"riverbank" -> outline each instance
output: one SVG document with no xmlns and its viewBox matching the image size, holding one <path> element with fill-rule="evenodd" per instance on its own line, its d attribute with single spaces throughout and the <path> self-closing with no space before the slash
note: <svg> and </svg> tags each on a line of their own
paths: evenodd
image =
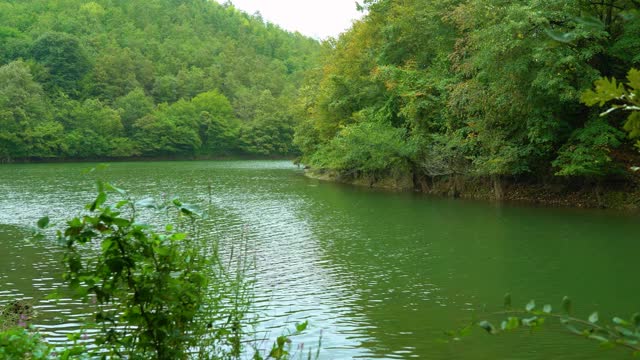
<svg viewBox="0 0 640 360">
<path fill-rule="evenodd" d="M 572 181 L 561 178 L 555 178 L 549 181 L 543 182 L 530 179 L 500 178 L 498 184 L 494 179 L 463 176 L 444 176 L 436 178 L 419 177 L 412 174 L 400 174 L 378 178 L 370 176 L 346 176 L 330 171 L 320 171 L 312 169 L 305 169 L 305 176 L 315 179 L 396 191 L 412 191 L 444 197 L 492 201 L 516 202 L 558 207 L 593 208 L 602 208 L 632 211 L 640 211 L 640 173 L 636 173 L 624 180 L 610 181 L 599 184 L 583 181 Z"/>
</svg>

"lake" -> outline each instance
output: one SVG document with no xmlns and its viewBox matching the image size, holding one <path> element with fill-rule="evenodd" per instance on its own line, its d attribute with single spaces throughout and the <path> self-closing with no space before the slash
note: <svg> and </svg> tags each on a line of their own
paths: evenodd
<svg viewBox="0 0 640 360">
<path fill-rule="evenodd" d="M 598 210 L 561 209 L 434 198 L 420 194 L 388 192 L 318 181 L 304 177 L 302 170 L 286 161 L 206 161 L 176 162 L 112 163 L 106 170 L 85 174 L 91 164 L 33 164 L 0 166 L 0 304 L 19 298 L 33 299 L 39 312 L 34 325 L 54 343 L 64 342 L 65 335 L 83 326 L 83 305 L 66 299 L 56 304 L 44 297 L 60 284 L 60 248 L 53 239 L 35 240 L 24 239 L 38 218 L 49 214 L 54 224 L 81 213 L 84 204 L 94 199 L 96 178 L 103 178 L 140 198 L 151 196 L 158 198 L 177 196 L 185 201 L 212 204 L 211 217 L 201 227 L 206 234 L 228 248 L 245 236 L 254 261 L 255 299 L 253 310 L 259 317 L 258 331 L 273 339 L 298 321 L 309 320 L 309 330 L 293 340 L 315 348 L 322 333 L 321 359 L 381 358 L 396 359 L 544 359 L 628 359 L 631 355 L 622 349 L 600 350 L 597 343 L 567 334 L 549 318 L 542 331 L 531 334 L 526 331 L 490 336 L 479 329 L 458 343 L 443 343 L 444 331 L 457 328 L 469 321 L 476 310 L 500 311 L 505 292 L 513 293 L 514 305 L 524 306 L 530 299 L 559 308 L 562 297 L 568 294 L 574 301 L 576 314 L 585 317 L 596 309 L 604 320 L 616 315 L 626 317 L 640 310 L 638 271 L 640 251 L 638 215 Z"/>
</svg>

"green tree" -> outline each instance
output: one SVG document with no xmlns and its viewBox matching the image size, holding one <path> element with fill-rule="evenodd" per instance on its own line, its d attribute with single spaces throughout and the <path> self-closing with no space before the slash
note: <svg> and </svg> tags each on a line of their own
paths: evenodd
<svg viewBox="0 0 640 360">
<path fill-rule="evenodd" d="M 38 125 L 50 119 L 47 102 L 41 86 L 33 80 L 28 66 L 23 61 L 16 61 L 0 67 L 0 160 L 3 161 L 18 158 L 26 158 L 31 156 L 29 139 L 25 138 L 25 133 L 33 129 Z"/>
<path fill-rule="evenodd" d="M 152 98 L 147 96 L 143 89 L 137 88 L 125 95 L 116 99 L 114 105 L 118 110 L 125 132 L 129 135 L 131 135 L 135 121 L 152 112 L 154 108 L 154 103 Z"/>
<path fill-rule="evenodd" d="M 72 96 L 79 96 L 80 84 L 81 80 L 91 68 L 89 59 L 83 47 L 78 39 L 72 35 L 58 32 L 46 32 L 40 36 L 33 44 L 31 48 L 31 54 L 35 60 L 44 65 L 48 70 L 48 77 L 45 82 L 45 86 L 48 91 L 54 91 L 61 90 Z"/>
</svg>

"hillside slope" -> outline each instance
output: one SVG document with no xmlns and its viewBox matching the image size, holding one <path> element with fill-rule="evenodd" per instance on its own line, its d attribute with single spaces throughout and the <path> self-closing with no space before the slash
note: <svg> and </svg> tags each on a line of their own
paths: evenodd
<svg viewBox="0 0 640 360">
<path fill-rule="evenodd" d="M 20 160 L 218 156 L 241 154 L 252 155 L 290 155 L 295 151 L 291 144 L 296 119 L 291 110 L 291 99 L 295 97 L 306 71 L 316 64 L 320 49 L 319 43 L 300 34 L 287 32 L 254 16 L 247 15 L 228 4 L 222 5 L 208 0 L 98 0 L 94 1 L 70 0 L 53 1 L 39 0 L 12 1 L 4 0 L 0 2 L 0 162 Z"/>
</svg>

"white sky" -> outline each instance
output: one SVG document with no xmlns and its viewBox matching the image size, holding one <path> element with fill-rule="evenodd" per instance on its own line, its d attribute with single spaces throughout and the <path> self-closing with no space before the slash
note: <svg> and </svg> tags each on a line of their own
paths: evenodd
<svg viewBox="0 0 640 360">
<path fill-rule="evenodd" d="M 298 31 L 305 35 L 319 39 L 325 39 L 329 37 L 336 37 L 350 27 L 353 20 L 359 18 L 363 15 L 356 10 L 355 0 L 231 0 L 235 7 L 253 15 L 258 10 L 264 19 L 290 31 Z M 222 4 L 225 0 L 217 0 Z"/>
</svg>

